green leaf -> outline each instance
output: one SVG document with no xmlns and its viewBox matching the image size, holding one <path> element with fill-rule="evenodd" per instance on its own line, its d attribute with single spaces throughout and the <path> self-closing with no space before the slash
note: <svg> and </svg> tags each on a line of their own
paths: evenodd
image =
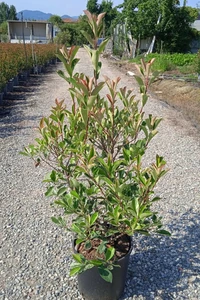
<svg viewBox="0 0 200 300">
<path fill-rule="evenodd" d="M 108 184 L 110 187 L 113 187 L 114 184 L 113 183 L 109 178 L 105 177 L 101 177 L 101 180 Z"/>
<path fill-rule="evenodd" d="M 73 266 L 75 267 L 71 267 L 70 272 L 70 276 L 73 276 L 81 272 L 82 270 L 82 266 Z"/>
<path fill-rule="evenodd" d="M 110 283 L 112 283 L 112 279 L 113 277 L 111 271 L 110 271 L 106 268 L 99 267 L 98 269 L 101 277 L 106 281 Z"/>
<path fill-rule="evenodd" d="M 148 99 L 148 95 L 147 94 L 143 94 L 142 97 L 142 105 L 145 106 L 145 104 L 146 104 Z"/>
<path fill-rule="evenodd" d="M 101 54 L 104 50 L 109 40 L 109 39 L 110 38 L 106 39 L 103 41 L 101 43 L 98 49 L 99 50 L 99 54 Z"/>
<path fill-rule="evenodd" d="M 81 59 L 76 58 L 74 59 L 73 60 L 71 64 L 72 69 L 74 70 L 74 69 L 76 65 L 79 61 Z"/>
<path fill-rule="evenodd" d="M 91 94 L 91 95 L 95 96 L 98 95 L 98 94 L 105 84 L 105 82 L 102 82 L 98 83 L 98 84 L 93 90 Z"/>
<path fill-rule="evenodd" d="M 66 70 L 70 77 L 72 76 L 72 71 L 71 66 L 67 63 L 65 61 L 64 65 Z M 67 82 L 68 80 L 70 79 L 66 77 Z M 65 79 L 65 75 L 63 78 Z"/>
<path fill-rule="evenodd" d="M 83 239 L 76 239 L 76 245 L 77 245 L 83 242 L 84 241 L 86 240 L 82 238 Z"/>
<path fill-rule="evenodd" d="M 117 171 L 116 170 L 119 166 L 124 165 L 124 160 L 118 160 L 114 162 L 113 171 Z"/>
<path fill-rule="evenodd" d="M 156 166 L 158 167 L 163 166 L 167 163 L 166 162 L 163 158 L 163 157 L 158 156 L 160 155 L 156 155 Z"/>
<path fill-rule="evenodd" d="M 86 127 L 87 124 L 88 118 L 88 113 L 87 109 L 81 108 L 80 111 L 82 119 Z"/>
<path fill-rule="evenodd" d="M 143 131 L 147 140 L 148 136 L 149 138 L 149 134 L 147 129 L 144 123 L 143 123 L 141 128 Z"/>
<path fill-rule="evenodd" d="M 128 163 L 130 159 L 130 150 L 128 149 L 123 148 L 123 154 L 124 158 Z"/>
<path fill-rule="evenodd" d="M 119 210 L 120 206 L 118 205 L 117 205 L 114 210 L 113 212 L 115 220 L 115 223 L 117 221 L 118 223 L 119 217 Z"/>
<path fill-rule="evenodd" d="M 44 182 L 51 182 L 51 176 L 50 178 L 51 174 L 52 173 L 47 173 L 45 176 L 45 177 L 43 181 Z"/>
<path fill-rule="evenodd" d="M 79 234 L 83 232 L 81 230 L 76 224 L 72 224 L 71 228 L 73 232 L 74 230 L 74 232 Z"/>
<path fill-rule="evenodd" d="M 87 263 L 84 268 L 84 272 L 85 271 L 94 267 L 95 266 L 91 263 Z M 90 262 L 91 262 L 91 261 L 90 260 Z"/>
<path fill-rule="evenodd" d="M 85 30 L 81 30 L 81 32 L 84 36 L 88 42 L 89 42 L 92 47 L 94 46 L 94 42 L 90 35 L 91 34 L 88 34 Z"/>
<path fill-rule="evenodd" d="M 141 219 L 150 217 L 150 215 L 151 217 L 153 213 L 149 211 L 150 212 L 145 212 L 140 214 L 139 216 Z"/>
<path fill-rule="evenodd" d="M 53 170 L 50 175 L 51 180 L 54 182 L 56 181 L 56 172 Z"/>
<path fill-rule="evenodd" d="M 103 158 L 99 157 L 98 156 L 97 161 L 103 166 L 105 166 L 103 167 L 107 170 L 109 170 L 109 169 L 106 163 Z"/>
<path fill-rule="evenodd" d="M 69 76 L 72 76 L 72 72 L 71 68 L 68 63 L 68 62 L 64 56 L 60 53 L 56 54 L 57 56 L 63 63 L 67 72 L 68 72 Z M 57 72 L 59 76 L 60 76 L 66 80 L 68 81 L 68 79 L 64 74 L 62 70 L 60 70 Z"/>
<path fill-rule="evenodd" d="M 112 112 L 109 110 L 108 113 L 109 119 L 112 125 L 114 124 L 114 121 Z"/>
<path fill-rule="evenodd" d="M 55 195 L 55 193 L 54 186 L 50 186 L 52 187 L 49 187 L 45 193 L 45 196 L 48 197 Z"/>
<path fill-rule="evenodd" d="M 95 155 L 94 147 L 92 146 L 91 146 L 88 158 L 88 163 Z"/>
<path fill-rule="evenodd" d="M 79 49 L 79 46 L 72 46 L 71 49 L 72 51 L 71 52 L 70 59 L 71 61 L 75 59 L 74 58 L 76 55 Z"/>
<path fill-rule="evenodd" d="M 146 186 L 147 181 L 144 176 L 143 177 L 141 173 L 139 176 L 139 178 L 140 180 L 143 185 Z"/>
<path fill-rule="evenodd" d="M 88 97 L 87 106 L 89 109 L 93 109 L 91 108 L 93 107 L 97 96 L 95 94 L 94 96 L 90 96 Z"/>
<path fill-rule="evenodd" d="M 66 225 L 64 221 L 61 217 L 55 218 L 56 217 L 51 217 L 52 222 L 53 222 L 58 225 L 61 226 L 65 226 Z"/>
<path fill-rule="evenodd" d="M 66 187 L 62 187 L 58 190 L 57 194 L 58 196 L 62 195 L 66 192 L 67 188 Z"/>
<path fill-rule="evenodd" d="M 68 76 L 67 78 L 62 70 L 58 70 L 57 73 L 59 76 L 67 81 L 68 81 Z M 69 73 L 69 72 L 68 71 L 68 73 Z"/>
<path fill-rule="evenodd" d="M 136 76 L 134 76 L 140 87 L 144 85 L 143 81 L 140 77 L 135 75 Z"/>
<path fill-rule="evenodd" d="M 73 256 L 74 260 L 78 262 L 79 263 L 83 263 L 83 256 L 79 254 L 73 254 Z"/>
<path fill-rule="evenodd" d="M 90 261 L 94 266 L 98 266 L 102 265 L 102 262 L 100 260 L 92 260 Z"/>
<path fill-rule="evenodd" d="M 140 206 L 139 208 L 139 202 L 137 198 L 136 198 L 132 200 L 132 205 L 133 209 L 137 216 L 139 215 L 139 210 Z"/>
<path fill-rule="evenodd" d="M 153 202 L 161 200 L 161 198 L 157 196 L 158 197 L 154 197 L 151 201 Z"/>
<path fill-rule="evenodd" d="M 71 195 L 78 199 L 80 198 L 79 194 L 74 190 L 73 189 L 70 193 Z"/>
<path fill-rule="evenodd" d="M 100 245 L 98 247 L 98 252 L 101 254 L 105 252 L 106 246 L 106 244 L 103 240 Z"/>
<path fill-rule="evenodd" d="M 55 218 L 56 217 L 51 217 L 52 222 L 54 222 L 56 224 L 60 224 L 60 223 L 59 219 Z"/>
<path fill-rule="evenodd" d="M 73 77 L 69 79 L 69 82 L 80 91 L 83 89 L 85 90 L 86 94 L 88 94 L 88 92 L 85 86 L 84 85 L 84 84 L 78 82 L 76 77 Z M 68 90 L 73 91 L 73 89 L 70 89 Z M 82 98 L 84 97 L 80 94 Z"/>
<path fill-rule="evenodd" d="M 19 154 L 26 156 L 30 156 L 30 153 L 26 151 L 28 150 L 26 148 L 25 151 L 26 152 L 20 151 Z"/>
<path fill-rule="evenodd" d="M 171 236 L 171 233 L 169 231 L 163 230 L 157 230 L 156 232 L 159 234 L 170 236 Z"/>
<path fill-rule="evenodd" d="M 94 194 L 97 194 L 99 190 L 97 187 L 93 186 L 92 187 L 86 190 L 87 195 L 90 196 Z"/>
<path fill-rule="evenodd" d="M 84 45 L 85 50 L 88 52 L 89 56 L 92 56 L 92 49 L 91 49 L 86 45 Z"/>
<path fill-rule="evenodd" d="M 98 50 L 92 50 L 92 60 L 93 66 L 95 71 L 98 71 L 98 65 L 99 57 Z"/>
<path fill-rule="evenodd" d="M 54 115 L 52 114 L 51 113 L 50 118 L 56 122 L 58 122 L 58 118 Z"/>
<path fill-rule="evenodd" d="M 115 253 L 115 248 L 111 247 L 109 247 L 108 249 L 107 247 L 106 254 L 106 260 L 109 261 L 112 257 L 113 259 L 113 257 Z"/>
<path fill-rule="evenodd" d="M 90 241 L 88 239 L 85 243 L 85 249 L 89 250 L 90 249 L 92 248 L 92 245 Z"/>
<path fill-rule="evenodd" d="M 96 221 L 98 217 L 98 212 L 95 212 L 91 217 L 90 222 L 90 226 L 92 226 Z"/>
</svg>

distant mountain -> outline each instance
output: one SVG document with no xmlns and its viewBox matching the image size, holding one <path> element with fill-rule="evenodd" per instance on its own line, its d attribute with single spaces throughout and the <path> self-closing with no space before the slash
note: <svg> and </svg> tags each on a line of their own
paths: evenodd
<svg viewBox="0 0 200 300">
<path fill-rule="evenodd" d="M 41 21 L 41 20 L 45 21 L 49 19 L 53 14 L 49 13 L 45 13 L 40 11 L 24 10 L 22 11 L 17 13 L 17 17 L 20 21 L 23 13 L 23 20 L 37 20 Z M 71 17 L 68 15 L 64 15 L 60 17 L 62 18 L 65 19 L 71 18 L 69 19 L 78 19 L 78 16 Z"/>
<path fill-rule="evenodd" d="M 63 19 L 69 19 L 67 18 L 74 19 L 78 19 L 80 17 L 78 16 L 72 16 L 64 15 L 60 17 Z"/>
</svg>

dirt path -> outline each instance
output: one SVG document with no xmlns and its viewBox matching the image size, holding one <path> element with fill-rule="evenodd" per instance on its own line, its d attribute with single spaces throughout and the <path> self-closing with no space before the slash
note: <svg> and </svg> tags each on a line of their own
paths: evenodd
<svg viewBox="0 0 200 300">
<path fill-rule="evenodd" d="M 191 122 L 192 126 L 197 127 L 200 131 L 200 83 L 191 83 L 186 81 L 165 79 L 158 79 L 150 86 L 150 91 L 154 97 L 168 104 L 176 110 L 181 112 L 186 120 L 188 120 Z M 137 70 L 134 63 L 127 63 L 126 61 L 118 62 L 112 60 L 110 63 L 115 66 L 119 69 L 121 73 L 125 75 L 129 71 L 137 73 Z M 170 76 L 170 71 L 166 73 Z"/>
<path fill-rule="evenodd" d="M 32 86 L 27 82 L 23 93 L 19 92 L 17 100 L 8 100 L 5 109 L 9 109 L 9 114 L 0 114 L 0 179 L 1 187 L 0 191 L 2 240 L 1 247 L 0 299 L 4 300 L 41 299 L 58 300 L 65 299 L 69 300 L 82 299 L 78 291 L 76 278 L 69 278 L 69 267 L 72 247 L 70 234 L 58 228 L 51 222 L 50 217 L 55 214 L 55 210 L 44 196 L 45 186 L 41 183 L 46 172 L 43 167 L 35 169 L 32 162 L 19 154 L 23 147 L 32 142 L 36 134 L 35 129 L 38 125 L 40 118 L 49 114 L 51 106 L 54 105 L 55 98 L 64 99 L 69 107 L 70 102 L 66 82 L 56 74 L 55 70 L 63 67 L 59 64 L 49 72 L 34 79 Z M 131 258 L 125 292 L 122 299 L 196 299 L 200 298 L 199 281 L 199 218 L 200 183 L 199 176 L 200 154 L 200 136 L 198 130 L 187 121 L 180 112 L 151 96 L 145 112 L 164 117 L 158 133 L 146 154 L 146 159 L 152 161 L 157 153 L 165 157 L 170 170 L 167 175 L 160 183 L 155 191 L 164 198 L 154 206 L 161 213 L 166 229 L 172 230 L 172 237 L 134 237 L 134 252 Z M 122 86 L 126 85 L 130 88 L 134 88 L 137 96 L 137 87 L 134 80 L 112 66 L 104 58 L 102 74 L 112 78 L 120 76 Z M 90 75 L 92 71 L 88 61 L 87 54 L 81 49 L 78 55 L 82 60 L 77 70 Z"/>
</svg>

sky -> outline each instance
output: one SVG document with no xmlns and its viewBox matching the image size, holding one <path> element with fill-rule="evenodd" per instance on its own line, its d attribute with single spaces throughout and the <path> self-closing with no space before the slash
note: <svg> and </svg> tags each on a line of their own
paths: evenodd
<svg viewBox="0 0 200 300">
<path fill-rule="evenodd" d="M 78 16 L 82 14 L 84 9 L 86 9 L 87 1 L 88 0 L 34 0 L 6 0 L 2 1 L 4 2 L 10 6 L 10 5 L 14 5 L 18 13 L 19 12 L 23 10 L 37 10 L 41 11 L 45 13 L 50 13 L 55 14 L 61 16 L 67 14 L 65 15 L 74 16 Z M 200 0 L 188 0 L 187 3 L 188 6 L 196 7 L 196 6 L 199 1 Z M 113 0 L 113 2 L 114 6 L 118 5 L 124 2 L 122 1 L 124 0 Z M 183 0 L 181 0 L 182 3 Z"/>
</svg>

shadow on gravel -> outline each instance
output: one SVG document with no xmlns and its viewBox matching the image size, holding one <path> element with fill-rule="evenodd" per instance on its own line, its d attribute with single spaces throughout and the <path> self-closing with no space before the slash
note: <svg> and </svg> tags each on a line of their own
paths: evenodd
<svg viewBox="0 0 200 300">
<path fill-rule="evenodd" d="M 135 296 L 137 297 L 141 296 L 146 300 L 158 298 L 163 300 L 176 299 L 176 293 L 181 291 L 184 296 L 184 291 L 188 290 L 190 284 L 196 285 L 196 291 L 198 286 L 200 283 L 200 261 L 198 256 L 200 247 L 200 237 L 199 224 L 200 216 L 190 210 L 181 216 L 180 221 L 171 225 L 172 238 L 164 237 L 159 238 L 149 237 L 142 237 L 139 241 L 136 247 L 136 252 L 131 256 L 130 261 L 126 286 L 124 295 L 121 299 L 127 299 L 127 297 Z"/>
<path fill-rule="evenodd" d="M 32 86 L 33 81 L 39 86 L 42 82 L 41 77 L 39 80 L 31 78 L 29 82 L 25 82 L 24 85 L 15 87 L 13 92 L 7 93 L 6 97 L 3 101 L 3 106 L 0 106 L 0 138 L 4 138 L 18 134 L 20 134 L 20 130 L 25 127 L 26 127 L 27 121 L 35 120 L 38 118 L 42 118 L 42 116 L 30 116 L 24 115 L 24 111 L 29 107 L 34 107 L 37 103 L 35 98 L 34 100 L 34 95 L 36 88 Z"/>
<path fill-rule="evenodd" d="M 18 115 L 16 115 L 13 117 L 8 119 L 8 120 L 1 122 L 1 115 L 0 118 L 0 127 L 2 122 L 4 125 L 4 127 L 0 129 L 0 139 L 8 138 L 6 137 L 20 135 L 20 133 L 21 129 L 28 128 L 34 128 L 31 126 L 27 126 L 25 125 L 27 120 L 29 121 L 33 120 L 32 121 L 43 118 L 42 117 L 42 115 L 40 116 L 32 116 L 28 118 L 23 116 L 22 114 L 21 115 L 20 114 L 20 111 L 18 111 Z M 24 112 L 22 110 L 21 114 L 22 113 Z"/>
<path fill-rule="evenodd" d="M 23 114 L 24 110 L 29 107 L 34 107 L 37 103 L 36 95 L 37 89 L 43 82 L 45 79 L 45 75 L 54 71 L 55 71 L 55 66 L 50 66 L 46 72 L 42 74 L 37 75 L 31 75 L 27 81 L 20 81 L 18 86 L 15 86 L 13 92 L 8 92 L 3 102 L 3 103 L 0 107 L 0 138 L 7 138 L 5 137 L 16 135 L 16 133 L 20 134 L 20 130 L 25 127 L 28 128 L 25 124 L 28 121 L 34 120 L 43 118 L 41 116 L 32 116 L 28 117 Z"/>
</svg>

